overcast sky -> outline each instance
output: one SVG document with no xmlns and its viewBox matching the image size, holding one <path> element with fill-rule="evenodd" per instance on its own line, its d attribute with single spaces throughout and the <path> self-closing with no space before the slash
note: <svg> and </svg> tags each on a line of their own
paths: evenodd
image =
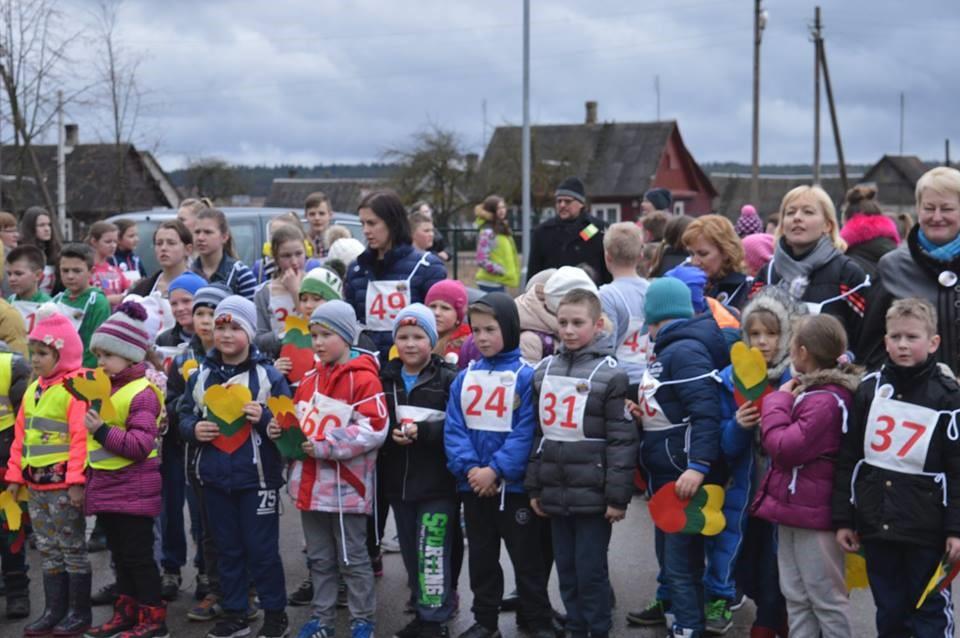
<svg viewBox="0 0 960 638">
<path fill-rule="evenodd" d="M 404 144 L 412 132 L 433 124 L 458 131 L 469 148 L 478 152 L 496 125 L 521 122 L 522 3 L 518 0 L 250 0 L 125 0 L 120 17 L 120 36 L 126 49 L 143 55 L 139 80 L 150 93 L 140 132 L 141 141 L 156 147 L 165 168 L 176 168 L 192 157 L 219 156 L 233 163 L 320 163 L 377 160 L 385 148 Z M 656 119 L 654 76 L 660 75 L 662 119 L 676 119 L 688 147 L 699 161 L 750 161 L 753 2 L 749 0 L 532 0 L 531 115 L 534 123 L 577 123 L 583 120 L 585 100 L 598 100 L 600 120 L 647 121 Z M 906 92 L 905 153 L 942 159 L 945 137 L 960 147 L 960 53 L 960 4 L 955 0 L 822 0 L 827 51 L 848 162 L 873 162 L 883 154 L 899 152 L 899 91 Z M 761 162 L 810 162 L 812 155 L 813 50 L 809 31 L 815 0 L 763 0 L 769 16 L 762 49 Z M 825 163 L 836 158 L 825 105 L 822 130 Z M 73 112 L 86 142 L 93 134 L 82 111 Z M 69 11 L 92 4 L 89 0 L 70 0 Z M 485 99 L 487 126 L 485 131 L 482 105 Z"/>
</svg>

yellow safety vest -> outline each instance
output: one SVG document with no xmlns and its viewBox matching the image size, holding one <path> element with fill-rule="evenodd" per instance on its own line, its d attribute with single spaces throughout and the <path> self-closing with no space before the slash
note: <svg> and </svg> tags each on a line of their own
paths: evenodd
<svg viewBox="0 0 960 638">
<path fill-rule="evenodd" d="M 15 424 L 15 416 L 10 398 L 10 390 L 12 383 L 12 369 L 13 353 L 0 353 L 0 432 L 7 430 Z"/>
<path fill-rule="evenodd" d="M 23 402 L 25 421 L 24 438 L 21 462 L 21 467 L 45 467 L 68 460 L 70 455 L 70 439 L 67 415 L 72 397 L 65 387 L 60 383 L 47 388 L 37 397 L 39 381 L 34 381 L 25 392 Z"/>
<path fill-rule="evenodd" d="M 108 421 L 107 425 L 125 430 L 132 400 L 141 392 L 148 388 L 156 393 L 159 403 L 163 405 L 164 397 L 160 389 L 145 378 L 142 377 L 125 385 L 112 395 L 111 399 L 116 413 L 116 419 Z M 89 466 L 98 470 L 118 470 L 131 465 L 134 461 L 125 457 L 115 454 L 104 448 L 100 444 L 92 435 L 88 434 L 87 439 L 87 458 Z M 157 441 L 147 458 L 156 458 L 158 454 Z"/>
</svg>

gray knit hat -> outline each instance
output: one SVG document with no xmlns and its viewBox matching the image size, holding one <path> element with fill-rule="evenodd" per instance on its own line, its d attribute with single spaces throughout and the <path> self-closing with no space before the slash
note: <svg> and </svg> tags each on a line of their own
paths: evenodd
<svg viewBox="0 0 960 638">
<path fill-rule="evenodd" d="M 238 295 L 230 295 L 221 301 L 217 306 L 214 312 L 214 318 L 215 322 L 226 319 L 228 315 L 231 322 L 240 326 L 247 334 L 252 344 L 256 331 L 257 317 L 256 308 L 253 302 L 246 298 Z"/>
<path fill-rule="evenodd" d="M 360 329 L 354 309 L 350 304 L 340 300 L 333 300 L 325 303 L 316 308 L 310 318 L 310 324 L 318 324 L 335 333 L 350 345 L 354 345 L 359 335 Z"/>
<path fill-rule="evenodd" d="M 198 289 L 195 294 L 193 300 L 193 311 L 199 306 L 205 306 L 215 309 L 219 303 L 232 294 L 232 290 L 223 284 L 219 283 L 212 283 L 204 286 Z"/>
</svg>

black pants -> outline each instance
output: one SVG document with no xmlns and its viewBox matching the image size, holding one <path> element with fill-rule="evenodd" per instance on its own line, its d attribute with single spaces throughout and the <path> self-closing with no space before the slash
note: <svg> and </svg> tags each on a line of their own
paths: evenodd
<svg viewBox="0 0 960 638">
<path fill-rule="evenodd" d="M 218 564 L 218 554 L 214 537 L 210 530 L 204 489 L 193 472 L 188 472 L 190 487 L 194 491 L 201 519 L 201 542 L 203 562 L 208 578 L 211 593 L 220 598 L 221 592 Z"/>
<path fill-rule="evenodd" d="M 737 559 L 734 576 L 735 582 L 756 605 L 756 613 L 754 626 L 778 631 L 787 626 L 786 602 L 779 585 L 777 554 L 777 531 L 775 525 L 765 520 L 750 516 L 747 520 L 740 553 Z"/>
<path fill-rule="evenodd" d="M 549 519 L 553 534 L 554 552 L 556 556 L 559 585 L 567 616 L 566 628 L 571 634 L 580 635 L 607 636 L 611 628 L 611 615 L 610 586 L 607 557 L 612 527 L 602 514 L 576 516 L 554 516 Z"/>
<path fill-rule="evenodd" d="M 419 617 L 422 621 L 444 623 L 450 619 L 454 608 L 452 556 L 453 534 L 455 528 L 459 528 L 458 503 L 457 498 L 445 498 L 405 503 L 398 499 L 392 503 L 397 529 L 402 558 L 408 575 L 408 584 Z"/>
<path fill-rule="evenodd" d="M 524 494 L 506 493 L 502 512 L 500 508 L 501 496 L 481 498 L 472 493 L 462 493 L 467 534 L 470 581 L 474 597 L 472 610 L 476 621 L 491 630 L 495 629 L 504 587 L 502 570 L 499 563 L 501 538 L 505 544 L 516 574 L 519 598 L 518 619 L 523 619 L 531 629 L 550 629 L 552 621 L 552 612 L 547 593 L 547 577 L 543 571 L 543 562 L 540 544 L 540 520 L 529 507 L 529 498 Z"/>
<path fill-rule="evenodd" d="M 115 513 L 101 513 L 97 517 L 104 529 L 116 572 L 118 593 L 132 597 L 142 605 L 155 606 L 161 603 L 161 581 L 158 567 L 153 557 L 154 537 L 154 519 L 150 517 Z"/>
<path fill-rule="evenodd" d="M 375 491 L 376 505 L 374 513 L 367 518 L 367 530 L 366 543 L 369 556 L 372 560 L 380 555 L 380 540 L 383 536 L 390 505 L 384 491 L 383 483 L 380 478 L 381 474 L 381 458 L 377 458 L 377 469 L 375 477 Z"/>
<path fill-rule="evenodd" d="M 904 543 L 877 541 L 868 541 L 863 543 L 870 586 L 877 607 L 876 620 L 878 638 L 892 638 L 910 635 L 919 638 L 953 636 L 953 608 L 950 588 L 932 592 L 919 610 L 915 608 L 926 585 L 944 554 L 942 548 L 926 547 Z"/>
</svg>

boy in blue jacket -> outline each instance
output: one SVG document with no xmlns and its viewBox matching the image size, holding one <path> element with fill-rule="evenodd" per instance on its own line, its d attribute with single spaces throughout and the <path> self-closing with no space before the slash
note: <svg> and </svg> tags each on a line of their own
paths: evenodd
<svg viewBox="0 0 960 638">
<path fill-rule="evenodd" d="M 536 426 L 532 393 L 533 370 L 519 359 L 519 316 L 514 301 L 505 293 L 490 293 L 469 308 L 469 318 L 476 345 L 483 357 L 458 375 L 451 387 L 444 436 L 447 466 L 456 479 L 463 500 L 469 553 L 469 567 L 475 622 L 460 638 L 495 638 L 499 636 L 497 619 L 503 592 L 503 575 L 499 563 L 501 538 L 505 543 L 516 573 L 519 596 L 518 622 L 523 621 L 535 638 L 553 638 L 552 613 L 547 594 L 547 579 L 541 558 L 539 519 L 532 511 L 523 484 Z"/>
<path fill-rule="evenodd" d="M 279 452 L 267 435 L 267 427 L 273 416 L 265 405 L 269 396 L 290 396 L 290 390 L 284 378 L 251 344 L 255 335 L 256 309 L 252 302 L 235 294 L 222 299 L 214 311 L 214 349 L 208 352 L 197 372 L 190 377 L 179 407 L 180 429 L 185 441 L 200 444 L 196 472 L 203 489 L 211 535 L 217 539 L 218 564 L 223 600 L 224 617 L 209 634 L 207 638 L 224 638 L 247 635 L 248 574 L 253 581 L 265 612 L 264 622 L 258 634 L 259 638 L 281 638 L 288 633 L 284 577 L 279 550 L 279 489 L 283 483 L 281 472 L 283 465 Z M 242 406 L 248 421 L 235 433 L 227 437 L 212 420 L 203 396 L 210 386 L 237 384 L 248 387 L 254 400 Z"/>
<path fill-rule="evenodd" d="M 666 277 L 655 281 L 649 287 L 645 303 L 645 315 L 650 336 L 654 344 L 654 361 L 648 366 L 639 399 L 642 427 L 641 462 L 648 472 L 651 489 L 655 492 L 666 483 L 674 480 L 678 498 L 691 498 L 705 482 L 724 484 L 716 466 L 720 456 L 720 417 L 721 391 L 719 371 L 729 364 L 729 355 L 723 334 L 711 315 L 694 316 L 689 288 L 679 279 Z M 661 614 L 669 611 L 674 618 L 671 635 L 677 638 L 700 636 L 705 629 L 703 576 L 704 552 L 703 536 L 693 534 L 667 534 L 656 530 L 656 550 L 661 569 L 661 586 L 654 605 Z"/>
</svg>

